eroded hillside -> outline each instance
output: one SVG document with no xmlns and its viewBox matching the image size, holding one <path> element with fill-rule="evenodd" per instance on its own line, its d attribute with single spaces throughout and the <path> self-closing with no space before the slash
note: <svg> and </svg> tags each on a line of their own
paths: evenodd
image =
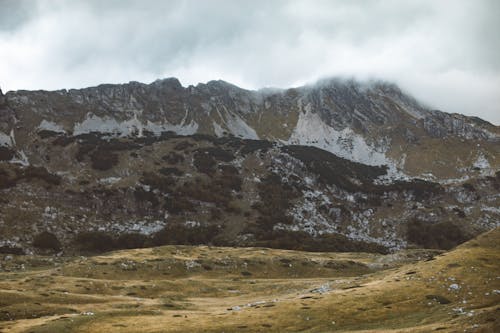
<svg viewBox="0 0 500 333">
<path fill-rule="evenodd" d="M 282 145 L 262 140 L 253 140 L 230 137 L 219 138 L 203 135 L 182 136 L 169 132 L 158 136 L 145 132 L 142 137 L 114 138 L 97 133 L 70 136 L 52 131 L 38 131 L 33 141 L 39 150 L 29 166 L 6 162 L 0 165 L 0 190 L 3 194 L 0 203 L 0 231 L 4 253 L 39 251 L 98 251 L 169 244 L 206 244 L 240 246 L 261 246 L 318 251 L 360 251 L 383 252 L 415 245 L 420 247 L 449 248 L 481 232 L 495 227 L 500 219 L 498 191 L 500 187 L 500 175 L 480 177 L 459 184 L 442 184 L 407 178 L 396 180 L 387 179 L 387 168 L 383 166 L 369 166 L 347 160 L 315 147 Z"/>
</svg>

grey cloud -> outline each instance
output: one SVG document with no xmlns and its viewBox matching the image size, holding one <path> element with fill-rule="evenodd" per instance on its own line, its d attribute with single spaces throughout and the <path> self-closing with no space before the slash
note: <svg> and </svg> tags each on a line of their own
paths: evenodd
<svg viewBox="0 0 500 333">
<path fill-rule="evenodd" d="M 500 43 L 497 35 L 500 30 L 500 2 L 493 0 L 468 0 L 360 1 L 300 0 L 290 1 L 180 0 L 176 1 L 106 0 L 77 1 L 51 0 L 28 1 L 0 0 L 0 83 L 5 90 L 22 89 L 51 89 L 89 86 L 104 82 L 151 81 L 162 77 L 177 76 L 185 85 L 216 79 L 223 79 L 248 88 L 271 86 L 284 87 L 306 83 L 328 76 L 352 76 L 361 80 L 378 78 L 395 82 L 424 102 L 442 110 L 480 116 L 495 123 L 500 124 Z"/>
</svg>

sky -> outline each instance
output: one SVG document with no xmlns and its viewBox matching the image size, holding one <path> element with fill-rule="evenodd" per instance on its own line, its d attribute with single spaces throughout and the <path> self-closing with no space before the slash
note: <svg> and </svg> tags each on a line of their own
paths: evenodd
<svg viewBox="0 0 500 333">
<path fill-rule="evenodd" d="M 379 79 L 396 83 L 404 90 L 432 108 L 480 117 L 500 126 L 500 1 L 494 0 L 323 0 L 105 0 L 0 0 L 0 88 L 4 91 L 23 89 L 46 89 L 78 88 L 106 83 L 122 83 L 132 81 L 151 82 L 159 78 L 177 77 L 184 86 L 221 78 L 246 89 L 298 86 L 328 77 L 343 77 L 361 80 Z"/>
</svg>

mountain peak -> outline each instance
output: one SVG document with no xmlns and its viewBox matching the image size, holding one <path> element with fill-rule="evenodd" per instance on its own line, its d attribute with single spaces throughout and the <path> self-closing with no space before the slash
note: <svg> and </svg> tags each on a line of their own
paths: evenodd
<svg viewBox="0 0 500 333">
<path fill-rule="evenodd" d="M 158 79 L 151 83 L 151 85 L 160 87 L 165 88 L 175 89 L 179 89 L 179 90 L 184 88 L 181 83 L 177 78 L 173 77 L 168 77 L 170 78 Z"/>
</svg>

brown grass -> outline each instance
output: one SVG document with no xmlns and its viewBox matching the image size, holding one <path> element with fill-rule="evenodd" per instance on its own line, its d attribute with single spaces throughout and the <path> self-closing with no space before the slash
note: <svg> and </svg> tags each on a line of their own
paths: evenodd
<svg viewBox="0 0 500 333">
<path fill-rule="evenodd" d="M 495 332 L 500 328 L 498 316 L 500 297 L 494 290 L 499 290 L 500 228 L 468 242 L 449 252 L 432 257 L 429 251 L 415 250 L 389 255 L 354 253 L 314 253 L 256 248 L 233 248 L 174 246 L 112 252 L 101 256 L 51 259 L 44 257 L 16 256 L 10 261 L 1 261 L 4 272 L 0 274 L 0 332 L 283 332 L 464 332 Z M 322 286 L 329 286 L 324 294 L 311 291 Z M 455 283 L 460 287 L 456 291 L 449 288 Z M 25 269 L 18 268 L 21 263 L 25 265 Z M 428 259 L 418 261 L 413 258 Z"/>
</svg>

